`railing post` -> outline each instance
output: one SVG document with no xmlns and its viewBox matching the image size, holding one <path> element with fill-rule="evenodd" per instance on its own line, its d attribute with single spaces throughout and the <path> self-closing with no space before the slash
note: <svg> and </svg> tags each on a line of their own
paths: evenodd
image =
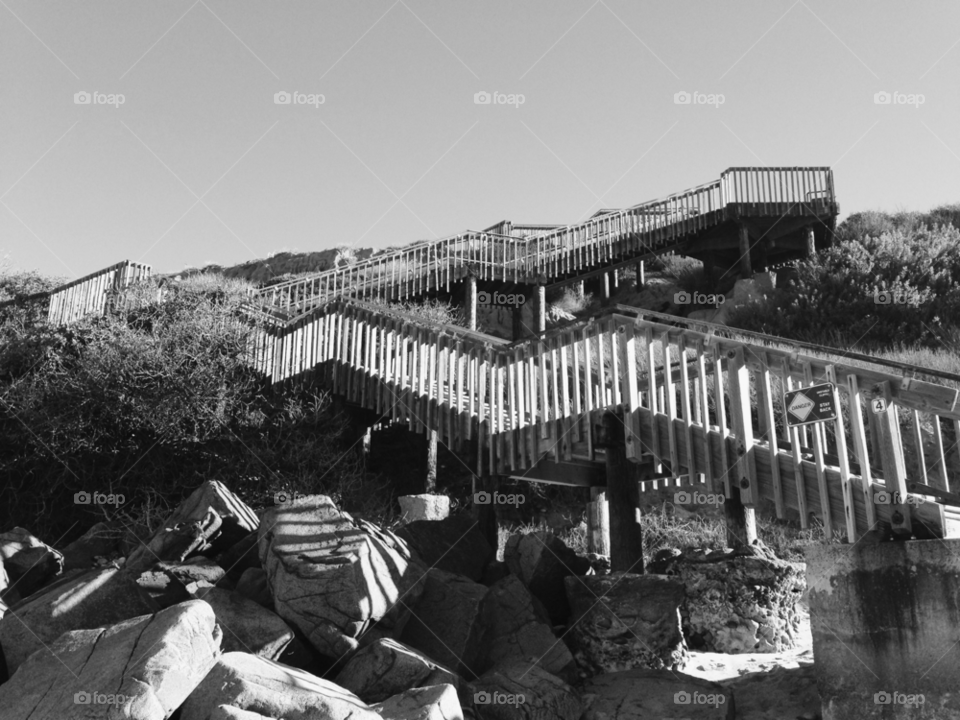
<svg viewBox="0 0 960 720">
<path fill-rule="evenodd" d="M 465 300 L 466 312 L 469 330 L 478 331 L 477 318 L 477 279 L 472 273 L 466 278 L 465 289 L 466 296 Z"/>
<path fill-rule="evenodd" d="M 749 545 L 757 538 L 754 506 L 759 498 L 758 490 L 755 452 L 750 403 L 749 369 L 745 362 L 743 347 L 728 352 L 728 379 L 733 432 L 737 446 L 733 467 L 729 469 L 733 477 L 731 497 L 724 503 L 728 542 L 735 546 L 745 543 Z"/>
<path fill-rule="evenodd" d="M 540 284 L 536 286 L 536 304 L 535 308 L 536 316 L 536 331 L 539 335 L 546 331 L 546 302 L 545 285 Z"/>
<path fill-rule="evenodd" d="M 891 529 L 894 534 L 909 539 L 912 534 L 912 527 L 910 511 L 907 501 L 906 470 L 903 448 L 896 406 L 893 402 L 889 381 L 884 381 L 876 388 L 877 396 L 883 396 L 886 402 L 885 410 L 877 414 L 881 438 L 881 460 L 883 471 L 885 488 L 889 495 Z"/>
</svg>

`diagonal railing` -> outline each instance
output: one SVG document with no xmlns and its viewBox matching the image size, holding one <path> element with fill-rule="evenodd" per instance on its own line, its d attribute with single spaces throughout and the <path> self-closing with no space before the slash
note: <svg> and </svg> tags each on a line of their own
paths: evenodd
<svg viewBox="0 0 960 720">
<path fill-rule="evenodd" d="M 960 514 L 906 492 L 908 477 L 947 491 L 960 475 L 955 444 L 960 438 L 956 388 L 843 362 L 842 351 L 821 348 L 836 358 L 800 354 L 799 349 L 771 347 L 767 338 L 733 339 L 719 333 L 748 334 L 711 325 L 708 332 L 652 319 L 643 311 L 622 306 L 592 319 L 549 332 L 538 338 L 512 343 L 451 326 L 434 325 L 392 310 L 356 301 L 336 301 L 314 310 L 287 324 L 265 315 L 250 347 L 250 363 L 276 383 L 312 377 L 351 402 L 419 432 L 433 431 L 454 450 L 476 442 L 477 474 L 524 475 L 543 461 L 600 460 L 593 429 L 604 412 L 617 412 L 627 427 L 627 456 L 636 461 L 648 456 L 667 468 L 670 478 L 687 477 L 686 487 L 730 497 L 735 486 L 746 505 L 769 500 L 780 518 L 789 510 L 799 513 L 804 528 L 813 512 L 831 533 L 835 525 L 853 539 L 881 519 L 918 535 L 943 537 L 960 531 Z M 839 412 L 837 420 L 824 426 L 793 428 L 784 422 L 783 393 L 823 382 L 831 383 Z M 929 371 L 960 386 L 960 377 Z M 883 414 L 871 409 L 878 398 L 885 402 Z M 910 443 L 901 438 L 901 426 L 908 428 Z"/>
<path fill-rule="evenodd" d="M 403 300 L 443 289 L 470 274 L 481 280 L 500 280 L 510 282 L 538 282 L 580 272 L 612 261 L 665 250 L 693 234 L 738 216 L 827 215 L 836 211 L 832 169 L 825 167 L 728 168 L 719 180 L 659 199 L 591 218 L 581 223 L 561 227 L 524 238 L 473 231 L 376 255 L 346 267 L 336 268 L 260 289 L 257 300 L 293 317 L 336 297 L 347 297 Z"/>
</svg>

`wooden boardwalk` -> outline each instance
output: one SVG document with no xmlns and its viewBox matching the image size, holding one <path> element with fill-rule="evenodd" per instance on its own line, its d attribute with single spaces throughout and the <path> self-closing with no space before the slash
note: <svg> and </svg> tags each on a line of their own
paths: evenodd
<svg viewBox="0 0 960 720">
<path fill-rule="evenodd" d="M 797 518 L 804 528 L 814 518 L 853 541 L 882 520 L 895 531 L 920 537 L 948 537 L 960 534 L 960 511 L 907 492 L 908 482 L 919 482 L 944 492 L 960 482 L 960 417 L 956 390 L 943 383 L 960 377 L 857 355 L 622 306 L 524 341 L 510 342 L 459 327 L 435 325 L 386 306 L 365 303 L 364 296 L 392 300 L 426 296 L 468 277 L 504 282 L 559 283 L 671 249 L 693 252 L 730 241 L 721 231 L 734 227 L 736 252 L 764 226 L 779 245 L 793 230 L 836 217 L 832 175 L 828 168 L 732 168 L 717 181 L 651 203 L 601 213 L 577 226 L 527 228 L 501 224 L 506 234 L 473 232 L 384 254 L 356 264 L 263 289 L 244 312 L 254 327 L 248 361 L 273 383 L 318 382 L 349 402 L 420 433 L 433 433 L 451 449 L 473 459 L 478 478 L 504 477 L 603 488 L 610 441 L 601 428 L 611 417 L 623 424 L 626 456 L 636 467 L 654 468 L 654 476 L 636 481 L 638 503 L 659 501 L 664 490 L 738 499 L 751 508 L 768 506 L 780 518 Z M 41 295 L 49 299 L 49 322 L 59 324 L 116 310 L 119 291 L 149 276 L 149 267 L 125 261 Z M 828 382 L 839 414 L 833 421 L 799 428 L 787 427 L 783 393 Z"/>
</svg>

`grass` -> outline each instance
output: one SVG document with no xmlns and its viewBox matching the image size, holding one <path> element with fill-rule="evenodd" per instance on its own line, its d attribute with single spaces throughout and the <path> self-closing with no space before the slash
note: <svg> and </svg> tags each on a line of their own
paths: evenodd
<svg viewBox="0 0 960 720">
<path fill-rule="evenodd" d="M 680 517 L 673 510 L 671 503 L 663 502 L 659 508 L 647 508 L 641 514 L 644 560 L 645 564 L 650 563 L 658 551 L 665 548 L 690 549 L 694 548 L 721 549 L 727 547 L 725 526 L 722 519 L 698 516 Z M 797 562 L 804 562 L 804 548 L 812 544 L 827 542 L 839 542 L 839 532 L 832 538 L 827 538 L 821 525 L 804 530 L 758 513 L 757 520 L 758 537 L 780 558 Z M 553 533 L 570 548 L 582 556 L 588 552 L 586 520 L 584 515 L 580 524 L 566 530 Z M 500 526 L 498 534 L 497 559 L 502 561 L 507 541 L 512 534 L 527 534 L 548 529 L 544 523 L 536 524 L 531 523 L 512 526 Z"/>
</svg>

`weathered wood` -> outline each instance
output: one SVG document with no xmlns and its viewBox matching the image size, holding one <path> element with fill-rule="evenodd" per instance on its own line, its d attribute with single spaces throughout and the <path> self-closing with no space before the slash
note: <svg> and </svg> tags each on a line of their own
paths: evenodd
<svg viewBox="0 0 960 720">
<path fill-rule="evenodd" d="M 881 455 L 884 477 L 884 485 L 890 496 L 889 502 L 892 512 L 891 530 L 897 535 L 909 538 L 913 531 L 910 509 L 906 502 L 907 498 L 906 470 L 896 405 L 891 402 L 889 383 L 881 383 L 879 390 L 887 403 L 886 409 L 877 415 L 882 440 L 881 445 Z"/>
<path fill-rule="evenodd" d="M 607 439 L 606 450 L 607 493 L 609 506 L 611 572 L 643 573 L 642 529 L 640 523 L 639 498 L 634 464 L 626 459 L 623 422 L 616 414 L 609 412 L 604 414 L 603 421 L 604 432 Z"/>
</svg>

